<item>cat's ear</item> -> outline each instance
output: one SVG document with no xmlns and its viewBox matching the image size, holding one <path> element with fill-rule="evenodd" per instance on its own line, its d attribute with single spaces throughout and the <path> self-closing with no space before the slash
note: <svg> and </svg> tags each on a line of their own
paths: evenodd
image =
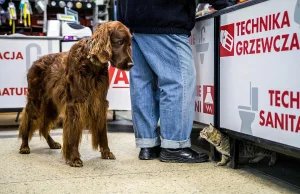
<svg viewBox="0 0 300 194">
<path fill-rule="evenodd" d="M 213 126 L 211 125 L 209 125 L 208 130 L 209 128 L 209 132 L 213 132 Z"/>
</svg>

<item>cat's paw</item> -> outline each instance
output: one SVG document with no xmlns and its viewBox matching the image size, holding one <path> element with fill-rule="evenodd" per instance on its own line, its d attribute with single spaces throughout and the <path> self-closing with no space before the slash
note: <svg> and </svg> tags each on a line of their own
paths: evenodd
<svg viewBox="0 0 300 194">
<path fill-rule="evenodd" d="M 217 166 L 225 166 L 227 164 L 224 162 L 219 162 L 218 161 Z"/>
<path fill-rule="evenodd" d="M 275 165 L 275 164 L 277 160 L 277 155 L 274 151 L 271 155 L 271 156 L 269 164 L 268 162 L 269 166 Z"/>
</svg>

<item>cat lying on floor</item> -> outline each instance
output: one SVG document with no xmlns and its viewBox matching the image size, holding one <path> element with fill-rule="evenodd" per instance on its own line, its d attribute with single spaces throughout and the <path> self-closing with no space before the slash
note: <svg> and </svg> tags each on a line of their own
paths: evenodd
<svg viewBox="0 0 300 194">
<path fill-rule="evenodd" d="M 209 126 L 204 128 L 200 133 L 200 135 L 199 140 L 204 139 L 206 140 L 214 146 L 215 146 L 216 150 L 222 154 L 222 158 L 220 162 L 217 163 L 218 166 L 224 166 L 229 163 L 231 158 L 230 155 L 230 144 L 229 137 L 223 134 L 218 130 L 211 124 Z M 274 165 L 276 161 L 277 157 L 275 152 L 265 149 L 255 145 L 249 143 L 245 141 L 241 141 L 239 144 L 239 163 L 243 163 L 244 158 L 248 163 L 256 163 L 260 161 L 266 157 L 270 157 L 269 166 Z"/>
</svg>

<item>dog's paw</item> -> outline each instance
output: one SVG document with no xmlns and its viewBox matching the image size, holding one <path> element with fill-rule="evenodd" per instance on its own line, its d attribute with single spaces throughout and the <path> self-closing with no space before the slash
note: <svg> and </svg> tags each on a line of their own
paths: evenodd
<svg viewBox="0 0 300 194">
<path fill-rule="evenodd" d="M 79 158 L 77 158 L 72 161 L 68 161 L 68 164 L 72 167 L 83 167 L 83 163 L 81 159 Z"/>
<path fill-rule="evenodd" d="M 50 149 L 61 149 L 61 144 L 57 142 L 54 142 L 50 147 Z"/>
<path fill-rule="evenodd" d="M 104 159 L 116 159 L 116 158 L 112 152 L 108 151 L 103 151 L 105 152 L 101 152 L 101 158 Z"/>
<path fill-rule="evenodd" d="M 20 154 L 30 154 L 30 149 L 27 145 L 26 147 L 21 147 L 19 151 Z"/>
</svg>

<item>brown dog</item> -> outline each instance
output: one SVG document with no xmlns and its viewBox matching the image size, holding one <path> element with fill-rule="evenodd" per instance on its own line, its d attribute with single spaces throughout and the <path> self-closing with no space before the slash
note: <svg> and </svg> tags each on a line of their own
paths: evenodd
<svg viewBox="0 0 300 194">
<path fill-rule="evenodd" d="M 129 71 L 132 66 L 131 49 L 131 35 L 128 29 L 121 22 L 113 21 L 101 25 L 96 29 L 91 38 L 83 39 L 73 45 L 70 51 L 61 53 L 45 55 L 34 62 L 27 75 L 28 85 L 27 103 L 22 112 L 22 117 L 19 129 L 19 138 L 22 138 L 22 144 L 20 148 L 20 154 L 29 154 L 30 150 L 28 142 L 31 138 L 35 130 L 39 128 L 39 134 L 45 137 L 51 149 L 60 149 L 61 145 L 53 140 L 49 133 L 50 129 L 57 121 L 60 114 L 64 115 L 63 126 L 63 156 L 71 167 L 83 167 L 78 148 L 83 130 L 87 125 L 92 136 L 92 141 L 93 149 L 100 148 L 102 159 L 115 159 L 115 157 L 108 147 L 106 115 L 108 106 L 108 102 L 106 99 L 109 85 L 108 70 L 108 63 L 109 61 L 119 69 Z"/>
</svg>

